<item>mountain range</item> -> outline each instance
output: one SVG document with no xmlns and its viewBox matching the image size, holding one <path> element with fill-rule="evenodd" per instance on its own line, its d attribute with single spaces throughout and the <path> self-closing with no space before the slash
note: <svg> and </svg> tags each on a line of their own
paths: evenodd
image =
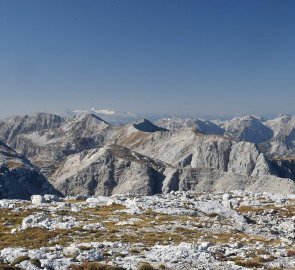
<svg viewBox="0 0 295 270">
<path fill-rule="evenodd" d="M 46 113 L 38 113 L 30 115 L 10 117 L 0 122 L 0 198 L 27 198 L 33 194 L 53 193 L 63 195 L 73 195 L 82 194 L 93 195 L 134 194 L 149 195 L 179 190 L 213 191 L 238 189 L 262 192 L 295 193 L 295 116 L 282 115 L 269 121 L 257 116 L 245 116 L 222 121 L 218 120 L 212 121 L 188 118 L 162 118 L 153 123 L 146 119 L 131 119 L 125 124 L 115 124 L 101 117 L 96 113 L 81 112 L 71 116 L 62 116 Z M 111 111 L 99 111 L 99 113 L 112 116 L 114 121 L 116 115 Z"/>
</svg>

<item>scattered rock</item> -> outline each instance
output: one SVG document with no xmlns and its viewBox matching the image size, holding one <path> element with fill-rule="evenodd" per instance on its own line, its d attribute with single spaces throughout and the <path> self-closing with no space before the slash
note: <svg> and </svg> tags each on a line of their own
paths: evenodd
<svg viewBox="0 0 295 270">
<path fill-rule="evenodd" d="M 33 195 L 32 194 L 31 199 L 32 204 L 37 205 L 41 205 L 41 204 L 46 202 L 45 198 L 43 196 L 39 195 Z"/>
<path fill-rule="evenodd" d="M 14 240 L 30 232 L 34 233 L 34 228 L 40 228 L 46 231 L 39 230 L 39 233 L 48 233 L 49 241 L 36 233 L 36 242 L 27 237 L 26 243 L 21 239 L 19 245 L 31 245 L 43 241 L 44 246 L 34 248 L 22 247 L 14 247 L 14 242 L 9 246 L 8 242 L 0 242 L 1 246 L 6 245 L 0 251 L 0 261 L 10 265 L 14 264 L 20 268 L 31 270 L 41 269 L 68 270 L 70 265 L 100 261 L 132 270 L 137 270 L 144 261 L 157 269 L 164 265 L 168 268 L 179 270 L 219 269 L 224 270 L 231 269 L 235 270 L 242 269 L 240 265 L 247 265 L 258 261 L 266 269 L 279 266 L 283 269 L 292 269 L 295 265 L 295 251 L 293 247 L 295 236 L 295 203 L 293 195 L 276 195 L 269 193 L 254 193 L 242 191 L 234 191 L 226 193 L 201 193 L 174 191 L 166 194 L 147 196 L 124 195 L 109 197 L 88 198 L 84 201 L 61 201 L 51 196 L 35 197 L 38 202 L 47 197 L 47 203 L 33 204 L 19 200 L 0 200 L 0 206 L 3 211 L 3 220 L 0 219 L 0 227 L 13 233 L 11 236 Z M 13 228 L 16 217 L 20 222 L 24 214 L 21 226 Z M 107 242 L 102 240 L 108 238 L 112 240 Z M 73 212 L 74 206 L 79 210 Z M 134 216 L 135 211 L 139 212 Z M 180 238 L 183 242 L 179 243 Z"/>
<path fill-rule="evenodd" d="M 29 216 L 25 218 L 22 222 L 22 224 L 20 230 L 25 230 L 29 228 L 41 228 L 50 230 L 61 229 L 70 229 L 74 227 L 77 227 L 81 225 L 81 222 L 77 222 L 75 218 L 67 216 L 59 218 L 52 218 L 47 215 L 48 214 L 42 213 L 38 213 Z"/>
</svg>

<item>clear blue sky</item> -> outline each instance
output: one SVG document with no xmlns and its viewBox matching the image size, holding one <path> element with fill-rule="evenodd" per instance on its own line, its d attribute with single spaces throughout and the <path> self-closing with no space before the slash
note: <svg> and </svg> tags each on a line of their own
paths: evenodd
<svg viewBox="0 0 295 270">
<path fill-rule="evenodd" d="M 82 109 L 93 107 L 115 109 L 121 111 L 163 113 L 240 114 L 295 113 L 295 1 L 291 0 L 231 0 L 226 1 L 196 0 L 104 0 L 0 0 L 0 117 L 21 113 L 41 111 L 60 112 L 67 108 Z"/>
</svg>

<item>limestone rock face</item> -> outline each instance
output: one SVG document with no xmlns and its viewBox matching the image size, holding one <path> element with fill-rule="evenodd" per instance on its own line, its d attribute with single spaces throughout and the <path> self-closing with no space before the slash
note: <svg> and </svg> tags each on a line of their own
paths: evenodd
<svg viewBox="0 0 295 270">
<path fill-rule="evenodd" d="M 253 174 L 253 176 L 258 176 L 272 174 L 276 174 L 275 170 L 268 159 L 263 155 L 255 144 L 248 142 L 241 142 L 220 136 L 212 135 L 204 135 L 190 129 L 180 129 L 175 131 L 149 134 L 149 137 L 141 138 L 140 144 L 135 144 L 129 145 L 127 142 L 126 146 L 131 148 L 143 154 L 163 161 L 177 168 L 182 168 L 186 167 L 195 168 L 213 168 L 225 172 L 229 171 L 238 175 L 249 176 Z"/>
<path fill-rule="evenodd" d="M 53 183 L 59 190 L 65 194 L 75 195 L 79 194 L 98 195 L 102 195 L 109 196 L 113 194 L 136 194 L 149 195 L 162 192 L 161 186 L 164 176 L 157 170 L 163 166 L 161 162 L 158 163 L 139 154 L 122 147 L 113 145 L 106 148 L 96 149 L 73 155 L 66 159 L 62 166 L 53 174 L 52 179 Z"/>
<path fill-rule="evenodd" d="M 295 183 L 289 179 L 285 179 L 270 175 L 270 172 L 266 170 L 267 163 L 261 160 L 261 154 L 256 150 L 253 155 L 258 161 L 256 166 L 251 167 L 245 166 L 242 170 L 237 173 L 230 171 L 226 172 L 221 169 L 206 167 L 202 167 L 192 168 L 190 165 L 184 168 L 176 167 L 158 160 L 151 158 L 117 145 L 111 145 L 106 147 L 95 150 L 86 151 L 81 154 L 76 154 L 69 157 L 57 171 L 52 175 L 52 180 L 57 189 L 67 195 L 71 195 L 84 194 L 97 196 L 101 195 L 106 196 L 117 194 L 131 194 L 150 195 L 160 193 L 167 193 L 178 190 L 185 191 L 191 190 L 205 192 L 239 190 L 253 190 L 261 192 L 265 191 L 277 193 L 291 193 L 295 192 Z M 236 168 L 237 164 L 232 161 L 229 168 Z M 248 144 L 243 141 L 242 144 Z"/>
<path fill-rule="evenodd" d="M 289 194 L 295 192 L 295 184 L 293 180 L 284 178 L 280 178 L 272 175 L 256 176 L 255 177 L 251 176 L 240 175 L 234 174 L 230 172 L 222 172 L 218 170 L 214 169 L 199 168 L 197 169 L 184 169 L 179 177 L 179 190 L 184 191 L 192 190 L 196 191 L 205 192 L 230 191 L 235 190 L 243 190 L 257 192 L 268 192 L 284 194 Z"/>
<path fill-rule="evenodd" d="M 180 171 L 173 168 L 166 168 L 164 172 L 165 178 L 163 182 L 162 189 L 162 193 L 166 194 L 172 191 L 176 191 L 179 190 L 179 177 Z"/>
<path fill-rule="evenodd" d="M 193 168 L 203 167 L 210 168 L 215 168 L 219 170 L 226 171 L 228 170 L 228 165 L 231 152 L 232 144 L 231 140 L 225 140 L 221 138 L 216 138 L 216 140 L 204 139 L 199 140 L 194 148 L 192 157 L 191 166 Z"/>
<path fill-rule="evenodd" d="M 295 159 L 293 158 L 278 158 L 280 159 L 275 159 L 271 160 L 271 163 L 272 165 L 281 177 L 286 178 L 290 178 L 294 180 L 295 180 Z"/>
<path fill-rule="evenodd" d="M 29 199 L 31 195 L 36 194 L 46 194 L 44 193 L 60 194 L 46 179 L 38 170 L 37 168 L 30 164 L 30 162 L 6 145 L 0 141 L 0 199 Z"/>
<path fill-rule="evenodd" d="M 239 175 L 244 175 L 251 176 L 249 175 L 258 176 L 271 174 L 272 170 L 271 166 L 268 162 L 264 156 L 257 148 L 254 144 L 246 142 L 240 142 L 235 144 L 234 144 L 231 150 L 228 166 L 228 171 L 232 172 Z"/>
</svg>

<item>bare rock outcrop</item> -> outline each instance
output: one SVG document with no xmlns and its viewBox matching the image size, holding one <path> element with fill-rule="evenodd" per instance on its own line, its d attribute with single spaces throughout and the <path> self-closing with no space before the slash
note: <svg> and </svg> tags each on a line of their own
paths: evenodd
<svg viewBox="0 0 295 270">
<path fill-rule="evenodd" d="M 52 176 L 52 181 L 58 190 L 66 194 L 74 195 L 78 194 L 99 195 L 109 196 L 113 194 L 124 194 L 128 193 L 135 194 L 150 195 L 162 192 L 161 186 L 165 176 L 160 173 L 162 166 L 164 169 L 164 163 L 156 161 L 125 148 L 115 145 L 83 152 L 68 157 Z"/>
<path fill-rule="evenodd" d="M 143 155 L 124 147 L 116 145 L 110 145 L 103 148 L 88 151 L 68 157 L 61 167 L 52 175 L 52 181 L 57 189 L 67 195 L 71 195 L 84 194 L 97 196 L 99 195 L 108 196 L 116 194 L 131 194 L 150 195 L 160 193 L 168 193 L 172 191 L 186 191 L 191 190 L 203 192 L 225 191 L 236 190 L 253 190 L 261 192 L 265 191 L 286 194 L 295 192 L 295 183 L 289 179 L 279 178 L 270 174 L 265 167 L 267 163 L 259 161 L 250 168 L 241 164 L 242 169 L 238 172 L 228 171 L 212 167 L 205 166 L 192 168 L 190 165 L 183 168 L 174 166 L 170 164 Z M 256 148 L 256 157 L 258 161 L 262 158 Z M 233 161 L 230 168 L 235 168 L 239 163 L 238 159 L 236 165 Z M 241 144 L 249 144 L 244 142 Z"/>
<path fill-rule="evenodd" d="M 47 180 L 38 170 L 37 168 L 30 164 L 31 163 L 22 156 L 18 154 L 12 149 L 0 141 L 0 199 L 28 199 L 33 194 L 44 194 L 49 193 L 61 195 Z"/>
</svg>

